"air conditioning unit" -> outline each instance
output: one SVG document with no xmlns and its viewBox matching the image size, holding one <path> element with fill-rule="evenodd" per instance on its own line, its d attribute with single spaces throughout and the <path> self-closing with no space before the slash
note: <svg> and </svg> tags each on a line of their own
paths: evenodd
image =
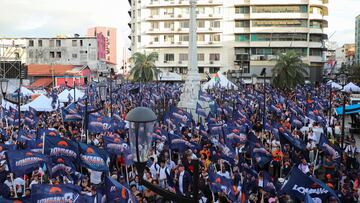
<svg viewBox="0 0 360 203">
<path fill-rule="evenodd" d="M 167 61 L 164 61 L 164 63 L 167 63 Z"/>
<path fill-rule="evenodd" d="M 182 61 L 177 62 L 180 64 L 182 64 Z"/>
<path fill-rule="evenodd" d="M 175 29 L 173 28 L 171 28 L 171 31 L 175 31 Z"/>
<path fill-rule="evenodd" d="M 173 42 L 172 40 L 171 44 L 175 44 L 174 40 Z"/>
<path fill-rule="evenodd" d="M 213 14 L 209 14 L 209 17 L 213 17 Z"/>
<path fill-rule="evenodd" d="M 174 16 L 174 14 L 171 14 L 170 17 L 173 18 Z"/>
<path fill-rule="evenodd" d="M 211 42 L 210 40 L 209 44 L 213 44 L 212 40 Z"/>
<path fill-rule="evenodd" d="M 182 18 L 182 15 L 180 14 L 179 13 L 178 18 Z"/>
<path fill-rule="evenodd" d="M 210 31 L 214 30 L 210 27 L 209 30 Z"/>
<path fill-rule="evenodd" d="M 183 43 L 181 42 L 177 42 L 178 45 L 181 45 Z"/>
<path fill-rule="evenodd" d="M 153 31 L 153 28 L 150 28 L 149 31 Z"/>
<path fill-rule="evenodd" d="M 213 0 L 209 0 L 209 3 L 213 3 Z"/>
<path fill-rule="evenodd" d="M 183 2 L 184 1 L 180 0 L 178 4 L 182 4 Z"/>
<path fill-rule="evenodd" d="M 214 64 L 214 61 L 210 61 L 210 64 Z"/>
<path fill-rule="evenodd" d="M 151 16 L 150 14 L 149 18 L 153 18 L 152 14 Z"/>
<path fill-rule="evenodd" d="M 151 45 L 154 43 L 152 41 L 148 43 Z"/>
<path fill-rule="evenodd" d="M 183 29 L 179 28 L 178 27 L 178 31 L 181 31 Z"/>
</svg>

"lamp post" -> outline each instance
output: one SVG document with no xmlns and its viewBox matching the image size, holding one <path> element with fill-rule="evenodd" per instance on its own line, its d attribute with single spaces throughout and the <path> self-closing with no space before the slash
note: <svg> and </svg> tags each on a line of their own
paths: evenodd
<svg viewBox="0 0 360 203">
<path fill-rule="evenodd" d="M 181 195 L 165 190 L 158 186 L 154 185 L 147 181 L 143 179 L 144 170 L 146 166 L 146 163 L 148 160 L 150 149 L 152 145 L 152 138 L 150 135 L 153 131 L 154 124 L 157 119 L 156 115 L 151 109 L 144 107 L 137 107 L 129 112 L 126 117 L 126 120 L 130 122 L 129 134 L 129 138 L 130 142 L 131 152 L 134 158 L 135 165 L 137 169 L 140 179 L 140 183 L 147 188 L 168 200 L 179 202 L 198 203 L 198 196 L 199 188 L 198 190 L 199 172 L 199 164 L 198 160 L 193 160 L 195 163 L 194 167 L 193 186 L 193 198 Z"/>
<path fill-rule="evenodd" d="M 84 130 L 86 138 L 86 143 L 88 143 L 88 124 L 89 116 L 90 114 L 98 112 L 104 108 L 104 104 L 106 99 L 106 86 L 105 82 L 101 82 L 97 85 L 99 96 L 100 94 L 100 107 L 96 109 L 89 111 L 88 108 L 88 104 L 89 100 L 88 95 L 88 89 L 86 89 L 85 109 L 84 123 L 83 125 L 84 127 Z"/>
<path fill-rule="evenodd" d="M 13 104 L 17 105 L 18 107 L 18 133 L 20 133 L 21 125 L 21 112 L 20 108 L 21 104 L 21 91 L 22 81 L 22 77 L 20 76 L 19 84 L 19 88 L 17 96 L 17 101 L 13 101 L 11 100 L 6 98 L 7 91 L 8 87 L 9 80 L 5 78 L 1 78 L 0 81 L 1 90 L 3 97 L 4 100 Z"/>
<path fill-rule="evenodd" d="M 338 79 L 340 84 L 343 88 L 342 95 L 343 93 L 343 106 L 342 119 L 342 123 L 341 140 L 341 148 L 344 149 L 345 130 L 345 119 L 346 113 L 345 109 L 346 105 L 346 91 L 345 93 L 344 88 L 347 82 L 347 76 L 344 74 L 343 74 L 338 77 Z"/>
<path fill-rule="evenodd" d="M 263 99 L 264 104 L 263 109 L 263 131 L 265 131 L 266 121 L 266 68 L 263 68 L 263 69 L 260 75 L 263 76 L 263 93 L 264 101 Z"/>
<path fill-rule="evenodd" d="M 68 88 L 73 89 L 74 103 L 76 103 L 77 102 L 76 97 L 76 83 L 74 78 L 73 82 L 73 86 L 72 87 L 68 85 L 68 81 L 65 81 L 65 85 L 67 89 Z"/>
</svg>

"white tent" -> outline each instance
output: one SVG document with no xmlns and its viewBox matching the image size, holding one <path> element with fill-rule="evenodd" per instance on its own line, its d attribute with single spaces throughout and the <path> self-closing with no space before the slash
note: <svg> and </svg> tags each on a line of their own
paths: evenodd
<svg viewBox="0 0 360 203">
<path fill-rule="evenodd" d="M 222 87 L 228 89 L 233 89 L 237 90 L 238 88 L 235 84 L 230 81 L 220 72 L 218 72 L 211 80 L 203 85 L 202 89 L 210 89 L 216 87 Z"/>
<path fill-rule="evenodd" d="M 69 95 L 70 93 L 72 100 L 71 100 L 73 103 L 74 99 L 74 91 L 73 89 L 71 90 L 66 89 L 58 95 L 58 98 L 60 102 L 68 102 L 69 100 Z M 79 99 L 83 98 L 85 94 L 82 90 L 76 89 L 75 88 L 75 93 L 76 101 L 80 100 Z"/>
<path fill-rule="evenodd" d="M 53 109 L 52 104 L 53 99 L 48 97 L 44 95 L 41 95 L 39 96 L 31 102 L 27 104 L 20 107 L 20 110 L 23 111 L 28 111 L 30 106 L 32 109 L 33 107 L 36 111 L 45 112 L 51 112 L 57 109 Z M 56 108 L 58 105 L 59 104 L 56 104 Z M 59 106 L 62 107 L 63 105 L 63 104 Z"/>
<path fill-rule="evenodd" d="M 21 93 L 20 91 L 21 95 L 26 96 L 30 96 L 34 94 L 34 92 L 25 87 L 22 86 L 21 89 Z M 18 93 L 15 93 L 16 90 L 12 93 L 16 94 Z"/>
<path fill-rule="evenodd" d="M 341 90 L 342 88 L 342 86 L 335 82 L 331 81 L 330 81 L 326 84 L 331 85 L 331 88 L 334 89 Z"/>
<path fill-rule="evenodd" d="M 356 92 L 360 92 L 360 87 L 351 82 L 345 86 L 344 85 L 344 89 L 341 91 L 344 91 L 348 93 Z"/>
<path fill-rule="evenodd" d="M 182 76 L 176 73 L 172 72 L 164 72 L 162 76 L 161 77 L 161 81 L 182 81 Z M 158 80 L 160 80 L 160 76 L 158 76 Z"/>
</svg>

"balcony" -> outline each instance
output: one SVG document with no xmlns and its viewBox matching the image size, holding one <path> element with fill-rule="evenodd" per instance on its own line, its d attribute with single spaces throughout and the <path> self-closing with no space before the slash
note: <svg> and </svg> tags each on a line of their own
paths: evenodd
<svg viewBox="0 0 360 203">
<path fill-rule="evenodd" d="M 308 14 L 306 13 L 251 13 L 250 18 L 253 19 L 306 19 L 308 18 Z"/>
<path fill-rule="evenodd" d="M 149 3 L 146 7 L 149 8 L 153 8 L 162 7 L 160 8 L 167 7 L 189 7 L 189 1 L 181 0 L 175 0 L 171 1 L 153 1 Z M 223 4 L 221 0 L 198 0 L 197 5 L 198 6 L 222 6 Z"/>
<path fill-rule="evenodd" d="M 325 63 L 326 62 L 323 58 L 322 56 L 309 56 L 309 60 L 310 62 Z"/>
<path fill-rule="evenodd" d="M 181 42 L 178 41 L 174 42 L 149 42 L 149 44 L 144 47 L 148 48 L 187 48 L 189 47 L 189 43 L 187 42 Z M 221 42 L 198 42 L 198 45 L 196 45 L 200 48 L 212 48 L 221 47 L 223 46 Z"/>
<path fill-rule="evenodd" d="M 309 0 L 285 0 L 287 1 L 281 0 L 272 0 L 271 3 L 271 4 L 278 5 L 291 5 L 289 4 L 297 5 L 302 4 L 300 5 L 307 4 L 308 4 Z M 254 5 L 268 5 L 269 3 L 269 1 L 267 0 L 251 0 L 251 4 Z M 319 0 L 311 0 L 314 1 L 321 1 Z"/>
<path fill-rule="evenodd" d="M 322 42 L 309 42 L 309 48 L 322 48 L 324 46 Z"/>
</svg>

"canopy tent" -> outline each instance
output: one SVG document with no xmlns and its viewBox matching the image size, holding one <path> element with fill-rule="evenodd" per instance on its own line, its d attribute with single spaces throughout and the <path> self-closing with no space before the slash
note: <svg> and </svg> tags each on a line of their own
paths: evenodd
<svg viewBox="0 0 360 203">
<path fill-rule="evenodd" d="M 237 90 L 238 88 L 235 84 L 230 81 L 220 72 L 219 72 L 214 75 L 214 76 L 211 80 L 203 85 L 202 89 L 210 89 L 216 87 L 220 87 L 228 89 L 233 89 Z"/>
<path fill-rule="evenodd" d="M 330 81 L 326 84 L 331 85 L 331 88 L 334 89 L 341 90 L 342 88 L 342 86 L 335 82 L 331 81 Z"/>
<path fill-rule="evenodd" d="M 74 100 L 74 91 L 73 89 L 71 90 L 66 89 L 58 95 L 58 98 L 60 102 L 69 102 L 69 93 L 71 97 L 71 102 L 75 101 Z M 82 98 L 84 97 L 85 93 L 83 91 L 76 88 L 75 90 L 75 94 L 76 100 L 77 101 Z"/>
<path fill-rule="evenodd" d="M 43 112 L 51 112 L 55 110 L 57 110 L 52 107 L 53 98 L 49 98 L 44 95 L 41 95 L 36 98 L 36 99 L 29 103 L 25 105 L 22 105 L 20 108 L 21 111 L 28 111 L 30 106 L 32 109 L 33 107 L 36 111 Z M 64 104 L 60 104 L 60 107 L 64 106 L 62 105 Z M 57 102 L 56 104 L 56 108 L 58 106 Z"/>
<path fill-rule="evenodd" d="M 360 92 L 360 87 L 351 82 L 345 86 L 344 87 L 342 91 L 349 93 L 356 92 Z"/>
<path fill-rule="evenodd" d="M 348 115 L 353 114 L 360 113 L 360 104 L 353 104 L 355 105 L 350 105 L 345 107 L 345 114 Z M 335 109 L 337 115 L 342 115 L 343 113 L 343 107 L 339 107 Z"/>
<path fill-rule="evenodd" d="M 34 94 L 34 92 L 23 86 L 22 85 L 20 94 L 23 96 L 30 96 Z M 18 89 L 17 89 L 11 94 L 17 94 Z"/>
</svg>

